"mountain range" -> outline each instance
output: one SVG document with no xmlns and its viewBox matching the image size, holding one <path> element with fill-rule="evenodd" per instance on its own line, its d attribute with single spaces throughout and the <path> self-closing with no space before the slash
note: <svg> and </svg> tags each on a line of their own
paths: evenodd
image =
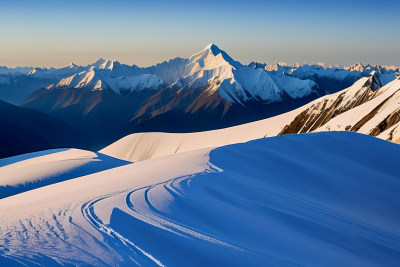
<svg viewBox="0 0 400 267">
<path fill-rule="evenodd" d="M 229 55 L 214 44 L 210 44 L 201 51 L 187 58 L 175 58 L 150 67 L 141 68 L 135 65 L 130 66 L 115 61 L 100 59 L 92 64 L 83 67 L 72 63 L 63 68 L 0 68 L 0 99 L 16 105 L 2 115 L 12 119 L 15 109 L 34 110 L 44 117 L 48 117 L 69 126 L 57 127 L 65 132 L 72 131 L 76 133 L 67 138 L 60 134 L 54 135 L 54 141 L 58 146 L 44 145 L 34 141 L 31 147 L 51 148 L 72 146 L 84 149 L 97 150 L 131 133 L 152 131 L 175 132 L 203 131 L 223 128 L 272 117 L 293 110 L 321 97 L 341 91 L 364 77 L 375 76 L 372 90 L 376 90 L 395 79 L 400 69 L 394 66 L 366 65 L 359 64 L 341 67 L 322 64 L 306 65 L 292 65 L 283 63 L 263 64 L 255 62 L 245 65 L 233 59 Z M 373 95 L 369 95 L 360 102 L 371 99 Z M 36 151 L 28 146 L 26 152 Z M 292 127 L 285 130 L 290 133 Z M 19 120 L 17 115 L 13 121 Z"/>
<path fill-rule="evenodd" d="M 400 77 L 383 86 L 377 73 L 373 72 L 369 76 L 361 78 L 351 86 L 333 94 L 321 97 L 303 106 L 286 113 L 262 120 L 227 128 L 209 131 L 192 133 L 135 133 L 123 138 L 101 150 L 100 152 L 113 157 L 134 162 L 161 157 L 172 154 L 239 143 L 261 138 L 303 133 L 330 131 L 351 131 L 378 137 L 391 142 L 400 143 Z"/>
<path fill-rule="evenodd" d="M 63 68 L 0 68 L 0 158 L 0 186 L 0 266 L 335 266 L 398 266 L 400 261 L 399 204 L 400 183 L 397 163 L 400 159 L 400 79 L 397 67 L 355 65 L 343 67 L 320 64 L 310 65 L 268 64 L 254 63 L 243 65 L 212 44 L 189 58 L 177 58 L 146 68 L 101 59 L 87 66 L 69 65 Z"/>
</svg>

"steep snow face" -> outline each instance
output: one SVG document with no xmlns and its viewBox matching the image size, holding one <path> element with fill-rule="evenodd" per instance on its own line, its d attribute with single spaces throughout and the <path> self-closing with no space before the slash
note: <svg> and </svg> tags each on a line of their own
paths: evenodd
<svg viewBox="0 0 400 267">
<path fill-rule="evenodd" d="M 29 76 L 39 79 L 61 79 L 83 71 L 87 68 L 80 66 L 79 66 L 73 63 L 72 63 L 67 66 L 62 68 L 36 68 L 29 72 Z"/>
<path fill-rule="evenodd" d="M 328 122 L 318 129 L 318 131 L 340 131 L 349 128 L 355 131 L 376 136 L 377 135 L 387 128 L 400 121 L 400 80 L 396 79 L 377 91 L 376 97 L 367 102 L 339 115 Z"/>
<path fill-rule="evenodd" d="M 281 90 L 285 91 L 290 97 L 294 99 L 298 99 L 306 97 L 314 92 L 317 93 L 318 85 L 313 81 L 308 79 L 304 80 L 297 78 L 289 76 L 281 72 L 275 73 L 270 73 L 270 75 L 273 80 Z"/>
<path fill-rule="evenodd" d="M 113 61 L 112 66 L 111 70 L 110 68 L 111 73 L 110 76 L 113 77 L 130 76 L 134 76 L 140 74 L 138 71 L 139 69 L 140 68 L 135 65 L 131 66 L 119 63 L 118 61 Z"/>
<path fill-rule="evenodd" d="M 75 74 L 78 74 L 85 71 L 88 72 L 92 70 L 107 70 L 111 72 L 110 75 L 114 76 L 131 75 L 135 74 L 137 71 L 137 66 L 130 66 L 121 64 L 117 61 L 105 60 L 101 58 L 92 64 L 85 66 L 79 66 L 73 63 L 72 63 L 65 67 L 61 68 L 36 68 L 29 72 L 29 76 L 40 79 L 60 79 L 67 78 Z"/>
<path fill-rule="evenodd" d="M 61 81 L 54 87 L 57 88 L 88 88 L 94 90 L 99 90 L 103 89 L 104 86 L 102 81 L 98 74 L 95 71 L 93 67 L 91 70 L 87 71 L 83 71 L 77 74 L 75 74 L 69 77 L 61 79 Z M 53 88 L 49 88 L 47 89 L 51 89 Z"/>
<path fill-rule="evenodd" d="M 97 61 L 93 63 L 88 65 L 87 67 L 89 68 L 93 67 L 97 69 L 98 69 L 105 63 L 109 61 L 110 60 L 105 60 L 102 58 L 98 59 Z"/>
<path fill-rule="evenodd" d="M 221 50 L 214 44 L 209 44 L 205 49 L 200 52 L 195 54 L 189 58 L 189 62 L 186 66 L 186 75 L 192 75 L 197 72 L 204 70 L 209 70 L 218 69 L 222 67 L 225 67 L 238 69 L 242 67 L 242 66 L 239 62 L 235 61 L 225 52 Z"/>
<path fill-rule="evenodd" d="M 233 78 L 229 80 L 225 80 L 221 85 L 220 89 L 220 95 L 226 99 L 232 102 L 239 102 L 239 103 L 248 101 L 252 99 L 265 101 L 268 102 L 277 102 L 282 100 L 281 91 L 276 85 L 271 78 L 265 71 L 261 69 L 242 68 L 237 70 L 232 70 Z"/>
<path fill-rule="evenodd" d="M 290 74 L 292 75 L 299 78 L 304 79 L 309 77 L 315 75 L 319 77 L 328 78 L 336 80 L 342 80 L 347 79 L 353 77 L 361 78 L 361 73 L 357 71 L 351 71 L 343 69 L 335 68 L 325 68 L 321 66 L 317 65 L 305 65 L 295 70 Z"/>
<path fill-rule="evenodd" d="M 399 174 L 396 164 L 400 159 L 400 146 L 371 137 L 352 133 L 318 133 L 270 138 L 209 150 L 195 151 L 132 164 L 55 184 L 0 200 L 0 264 L 6 266 L 18 264 L 62 265 L 129 266 L 133 265 L 156 266 L 266 266 L 270 265 L 343 266 L 396 266 L 400 259 L 399 220 L 400 191 Z"/>
<path fill-rule="evenodd" d="M 172 86 L 185 87 L 191 89 L 202 87 L 212 84 L 219 83 L 227 79 L 233 78 L 232 70 L 242 65 L 236 62 L 223 51 L 213 44 L 211 44 L 199 53 L 197 53 L 189 58 L 189 62 L 186 64 L 184 73 L 182 78 L 178 79 Z M 216 90 L 218 86 L 214 86 L 214 90 Z"/>
<path fill-rule="evenodd" d="M 107 60 L 97 68 L 102 69 L 107 69 L 112 70 L 114 66 L 115 61 L 113 60 L 114 61 L 108 60 Z"/>
<path fill-rule="evenodd" d="M 300 67 L 298 64 L 294 65 L 283 63 L 275 63 L 270 65 L 253 62 L 249 64 L 249 68 L 261 69 L 265 69 L 279 89 L 284 92 L 290 97 L 294 99 L 300 99 L 308 96 L 314 93 L 319 96 L 320 92 L 318 85 L 313 81 L 309 79 L 300 79 L 290 75 L 296 69 Z"/>
<path fill-rule="evenodd" d="M 127 92 L 139 91 L 147 89 L 153 90 L 157 90 L 162 86 L 164 82 L 158 76 L 151 74 L 142 74 L 144 75 L 132 76 L 124 76 L 120 77 L 110 80 L 111 88 L 115 91 L 120 93 Z"/>
<path fill-rule="evenodd" d="M 189 60 L 190 59 L 184 58 L 176 58 L 157 64 L 157 65 L 145 68 L 141 68 L 137 70 L 138 75 L 139 74 L 153 74 L 159 77 L 168 84 L 172 84 L 185 75 L 186 68 L 186 64 L 188 64 Z"/>
<path fill-rule="evenodd" d="M 82 72 L 63 79 L 57 84 L 49 87 L 47 89 L 54 89 L 72 88 L 79 89 L 83 88 L 93 90 L 99 90 L 110 89 L 118 93 L 125 93 L 129 92 L 145 90 L 146 89 L 155 90 L 159 89 L 164 82 L 158 77 L 154 75 L 150 74 L 146 74 L 134 76 L 122 76 L 114 78 L 108 70 L 95 70 L 93 66 L 90 71 L 84 71 Z"/>
<path fill-rule="evenodd" d="M 239 103 L 243 103 L 250 100 L 262 101 L 268 103 L 282 101 L 282 92 L 279 88 L 264 70 L 246 67 L 235 61 L 225 52 L 221 50 L 214 44 L 210 44 L 202 51 L 190 57 L 189 62 L 185 68 L 185 72 L 186 76 L 179 79 L 172 85 L 189 89 L 205 87 L 212 92 L 218 90 L 221 97 L 231 102 Z"/>
</svg>

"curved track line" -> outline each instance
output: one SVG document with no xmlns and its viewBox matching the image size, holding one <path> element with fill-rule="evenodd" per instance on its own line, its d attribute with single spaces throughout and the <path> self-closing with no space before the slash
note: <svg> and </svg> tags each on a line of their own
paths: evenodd
<svg viewBox="0 0 400 267">
<path fill-rule="evenodd" d="M 177 181 L 180 182 L 187 181 L 188 186 L 195 175 L 193 174 L 171 179 L 160 183 L 139 188 L 132 191 L 131 192 L 127 191 L 118 192 L 88 201 L 81 206 L 81 212 L 86 220 L 96 229 L 100 232 L 119 241 L 130 250 L 136 254 L 141 254 L 152 262 L 159 266 L 164 266 L 162 262 L 144 250 L 134 242 L 125 237 L 113 229 L 108 225 L 104 224 L 100 218 L 94 213 L 94 205 L 108 198 L 118 196 L 116 195 L 127 193 L 125 198 L 127 207 L 133 212 L 132 216 L 141 221 L 155 226 L 164 230 L 169 231 L 180 236 L 188 238 L 195 238 L 207 242 L 211 242 L 222 246 L 226 246 L 237 250 L 246 251 L 243 249 L 195 231 L 176 223 L 161 216 L 154 215 L 149 213 L 144 214 L 134 208 L 134 204 L 129 200 L 132 195 L 143 190 L 148 191 L 158 186 L 167 186 Z M 223 171 L 209 162 L 207 162 L 208 167 L 202 172 L 197 174 L 219 172 Z M 146 193 L 144 201 L 149 205 L 147 206 L 152 207 L 154 212 L 158 212 L 157 211 L 148 200 Z"/>
</svg>

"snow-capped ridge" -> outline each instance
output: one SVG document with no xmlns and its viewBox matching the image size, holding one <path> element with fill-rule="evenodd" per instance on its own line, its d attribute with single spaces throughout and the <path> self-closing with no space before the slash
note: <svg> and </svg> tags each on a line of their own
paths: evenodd
<svg viewBox="0 0 400 267">
<path fill-rule="evenodd" d="M 229 102 L 243 104 L 248 101 L 259 101 L 263 103 L 271 103 L 294 99 L 299 99 L 318 96 L 339 91 L 375 70 L 380 74 L 376 88 L 378 88 L 394 79 L 395 73 L 399 68 L 370 65 L 355 64 L 344 68 L 319 62 L 308 65 L 290 64 L 279 62 L 268 64 L 253 62 L 246 66 L 235 60 L 215 44 L 211 43 L 202 50 L 187 58 L 175 58 L 150 67 L 141 68 L 134 65 L 130 66 L 117 61 L 101 58 L 93 63 L 86 66 L 79 66 L 72 63 L 63 68 L 36 68 L 29 71 L 30 76 L 36 78 L 50 80 L 47 88 L 80 88 L 89 87 L 93 89 L 99 89 L 112 88 L 116 93 L 129 88 L 135 92 L 144 86 L 154 86 L 154 88 L 146 88 L 157 90 L 163 86 L 178 90 L 193 90 L 201 88 L 211 95 L 215 92 L 219 92 L 221 97 Z M 336 81 L 342 82 L 339 88 L 320 88 L 320 83 L 329 85 Z M 78 82 L 79 78 L 84 80 Z"/>
<path fill-rule="evenodd" d="M 98 68 L 101 69 L 107 69 L 112 70 L 114 66 L 114 64 L 118 61 L 112 60 L 107 60 Z M 116 63 L 119 64 L 119 63 L 120 62 Z"/>
<path fill-rule="evenodd" d="M 214 44 L 209 44 L 206 48 L 190 57 L 188 63 L 185 67 L 186 76 L 179 78 L 172 86 L 190 89 L 206 87 L 209 92 L 219 91 L 221 97 L 231 102 L 243 104 L 248 101 L 260 101 L 264 103 L 270 103 L 282 101 L 285 91 L 291 92 L 288 94 L 297 98 L 308 95 L 314 90 L 315 84 L 308 82 L 294 82 L 295 78 L 292 82 L 288 82 L 292 77 L 287 76 L 285 84 L 279 84 L 284 78 L 273 80 L 270 76 L 264 69 L 245 66 L 234 60 L 224 51 Z M 297 89 L 304 91 L 299 94 L 293 91 Z"/>
<path fill-rule="evenodd" d="M 60 89 L 69 88 L 74 88 L 78 89 L 83 88 L 89 88 L 93 90 L 99 90 L 103 89 L 102 87 L 102 83 L 100 78 L 96 73 L 94 68 L 92 68 L 88 71 L 83 71 L 79 73 L 75 74 L 72 75 L 66 78 L 61 79 L 54 88 L 62 88 Z"/>
<path fill-rule="evenodd" d="M 164 83 L 158 76 L 151 74 L 146 74 L 131 76 L 126 76 L 112 77 L 108 75 L 109 70 L 97 69 L 94 65 L 89 69 L 62 79 L 55 85 L 51 85 L 46 89 L 65 89 L 69 88 L 78 89 L 101 90 L 110 89 L 119 94 L 129 92 L 145 90 L 145 89 L 156 90 L 160 88 Z"/>
<path fill-rule="evenodd" d="M 193 55 L 189 59 L 188 68 L 192 68 L 190 72 L 192 73 L 199 70 L 199 68 L 203 68 L 206 70 L 213 69 L 218 67 L 225 66 L 229 65 L 237 69 L 242 67 L 242 64 L 232 59 L 226 52 L 222 50 L 214 44 L 210 44 L 201 51 Z"/>
<path fill-rule="evenodd" d="M 380 81 L 378 73 L 376 71 L 372 71 L 367 77 L 368 77 L 368 79 L 364 85 L 364 87 L 369 87 L 374 91 L 382 87 L 382 82 Z"/>
<path fill-rule="evenodd" d="M 79 67 L 78 66 L 78 65 L 72 62 L 71 63 L 66 66 L 66 67 L 71 68 Z"/>
<path fill-rule="evenodd" d="M 102 58 L 99 58 L 98 60 L 93 63 L 88 65 L 88 67 L 94 66 L 94 67 L 98 68 L 106 62 L 106 60 Z"/>
</svg>

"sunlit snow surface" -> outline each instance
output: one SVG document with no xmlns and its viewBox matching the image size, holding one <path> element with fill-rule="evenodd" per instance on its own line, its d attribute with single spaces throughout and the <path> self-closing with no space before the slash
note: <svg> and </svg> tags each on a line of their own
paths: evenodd
<svg viewBox="0 0 400 267">
<path fill-rule="evenodd" d="M 64 265 L 68 264 L 125 266 L 129 265 L 162 266 L 274 266 L 296 265 L 331 266 L 398 266 L 400 262 L 400 172 L 397 165 L 400 159 L 400 149 L 398 145 L 360 134 L 331 132 L 277 137 L 257 140 L 210 150 L 193 151 L 131 164 L 37 189 L 0 200 L 0 266 L 21 264 Z"/>
</svg>

